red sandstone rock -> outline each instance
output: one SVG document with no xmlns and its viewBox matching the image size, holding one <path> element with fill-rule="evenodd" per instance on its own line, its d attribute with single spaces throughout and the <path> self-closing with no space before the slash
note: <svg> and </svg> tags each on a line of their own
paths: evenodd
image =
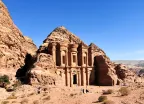
<svg viewBox="0 0 144 104">
<path fill-rule="evenodd" d="M 132 72 L 134 71 L 129 70 L 127 66 L 121 64 L 117 64 L 115 68 L 116 69 L 116 73 L 119 79 L 123 81 L 123 84 L 128 85 L 130 85 L 132 83 L 139 83 L 143 82 L 143 79 L 137 76 L 136 73 Z"/>
<path fill-rule="evenodd" d="M 0 1 L 0 70 L 5 69 L 16 69 L 20 67 L 20 66 L 24 64 L 24 59 L 27 52 L 32 53 L 36 51 L 37 50 L 36 46 L 32 41 L 31 39 L 27 37 L 22 35 L 21 31 L 16 27 L 12 20 L 8 11 L 6 7 L 3 3 L 4 2 Z"/>
</svg>

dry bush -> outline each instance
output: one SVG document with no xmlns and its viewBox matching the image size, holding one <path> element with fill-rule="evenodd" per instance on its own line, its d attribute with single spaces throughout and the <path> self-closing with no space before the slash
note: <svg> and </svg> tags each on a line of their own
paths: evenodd
<svg viewBox="0 0 144 104">
<path fill-rule="evenodd" d="M 103 102 L 107 100 L 108 99 L 107 96 L 100 96 L 98 99 L 99 102 Z"/>
<path fill-rule="evenodd" d="M 18 80 L 16 81 L 15 81 L 13 85 L 8 87 L 5 87 L 6 91 L 9 92 L 15 91 L 17 87 L 18 87 L 22 85 L 20 81 Z"/>
<path fill-rule="evenodd" d="M 48 94 L 44 93 L 43 96 L 46 96 Z"/>
<path fill-rule="evenodd" d="M 33 104 L 39 104 L 39 102 L 40 101 L 37 100 L 33 101 Z"/>
<path fill-rule="evenodd" d="M 130 94 L 130 90 L 126 87 L 123 87 L 119 89 L 119 94 L 120 92 L 121 96 L 126 96 Z"/>
<path fill-rule="evenodd" d="M 13 93 L 6 99 L 17 99 L 17 96 L 16 98 L 15 93 Z"/>
<path fill-rule="evenodd" d="M 28 104 L 28 99 L 24 99 L 19 103 L 22 104 Z"/>
<path fill-rule="evenodd" d="M 44 98 L 42 99 L 44 100 L 50 100 L 51 98 L 52 97 L 48 96 Z"/>
<path fill-rule="evenodd" d="M 35 94 L 33 93 L 31 93 L 26 96 L 29 97 Z"/>
<path fill-rule="evenodd" d="M 27 96 L 24 94 L 19 97 L 24 98 Z"/>
<path fill-rule="evenodd" d="M 17 80 L 18 81 L 15 81 L 13 85 L 14 89 L 16 89 L 16 88 L 21 86 L 22 85 L 21 81 Z"/>
<path fill-rule="evenodd" d="M 104 104 L 116 104 L 114 102 L 110 100 L 107 100 L 102 103 Z"/>
<path fill-rule="evenodd" d="M 72 93 L 71 92 L 70 97 L 76 96 L 78 94 L 76 93 Z"/>
<path fill-rule="evenodd" d="M 111 89 L 107 89 L 109 90 L 103 91 L 103 94 L 112 94 L 114 91 Z"/>
<path fill-rule="evenodd" d="M 12 101 L 12 103 L 17 103 L 17 101 Z"/>
<path fill-rule="evenodd" d="M 2 101 L 1 104 L 8 104 L 10 102 L 8 101 Z"/>
</svg>

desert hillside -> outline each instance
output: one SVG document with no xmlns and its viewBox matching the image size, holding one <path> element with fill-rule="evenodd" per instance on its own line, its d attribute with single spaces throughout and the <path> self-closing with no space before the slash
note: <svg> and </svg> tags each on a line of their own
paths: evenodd
<svg viewBox="0 0 144 104">
<path fill-rule="evenodd" d="M 15 69 L 15 70 L 19 68 L 20 66 L 24 64 L 24 60 L 26 53 L 35 53 L 33 52 L 37 50 L 37 48 L 36 46 L 31 39 L 27 37 L 22 35 L 22 33 L 16 26 L 13 22 L 13 21 L 9 13 L 7 8 L 1 0 L 0 1 L 0 70 L 7 69 Z"/>
<path fill-rule="evenodd" d="M 114 60 L 112 61 L 120 64 L 121 62 L 122 64 L 135 66 L 144 67 L 144 60 Z"/>
</svg>

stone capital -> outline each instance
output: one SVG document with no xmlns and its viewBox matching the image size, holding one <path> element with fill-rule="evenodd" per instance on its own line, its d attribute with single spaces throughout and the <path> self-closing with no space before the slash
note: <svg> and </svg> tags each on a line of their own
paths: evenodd
<svg viewBox="0 0 144 104">
<path fill-rule="evenodd" d="M 53 41 L 52 46 L 56 46 L 58 44 L 54 42 Z"/>
</svg>

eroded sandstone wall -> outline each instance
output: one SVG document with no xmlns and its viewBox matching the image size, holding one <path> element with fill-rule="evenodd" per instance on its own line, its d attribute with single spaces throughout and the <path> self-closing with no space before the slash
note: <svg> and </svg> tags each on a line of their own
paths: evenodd
<svg viewBox="0 0 144 104">
<path fill-rule="evenodd" d="M 11 17 L 9 13 L 7 8 L 1 0 L 0 1 L 0 70 L 11 69 L 15 69 L 15 70 L 19 68 L 20 66 L 24 64 L 24 59 L 27 52 L 30 53 L 34 53 L 37 49 L 36 45 L 35 45 L 31 39 L 25 36 L 23 36 L 21 32 L 16 26 L 13 22 Z"/>
</svg>

